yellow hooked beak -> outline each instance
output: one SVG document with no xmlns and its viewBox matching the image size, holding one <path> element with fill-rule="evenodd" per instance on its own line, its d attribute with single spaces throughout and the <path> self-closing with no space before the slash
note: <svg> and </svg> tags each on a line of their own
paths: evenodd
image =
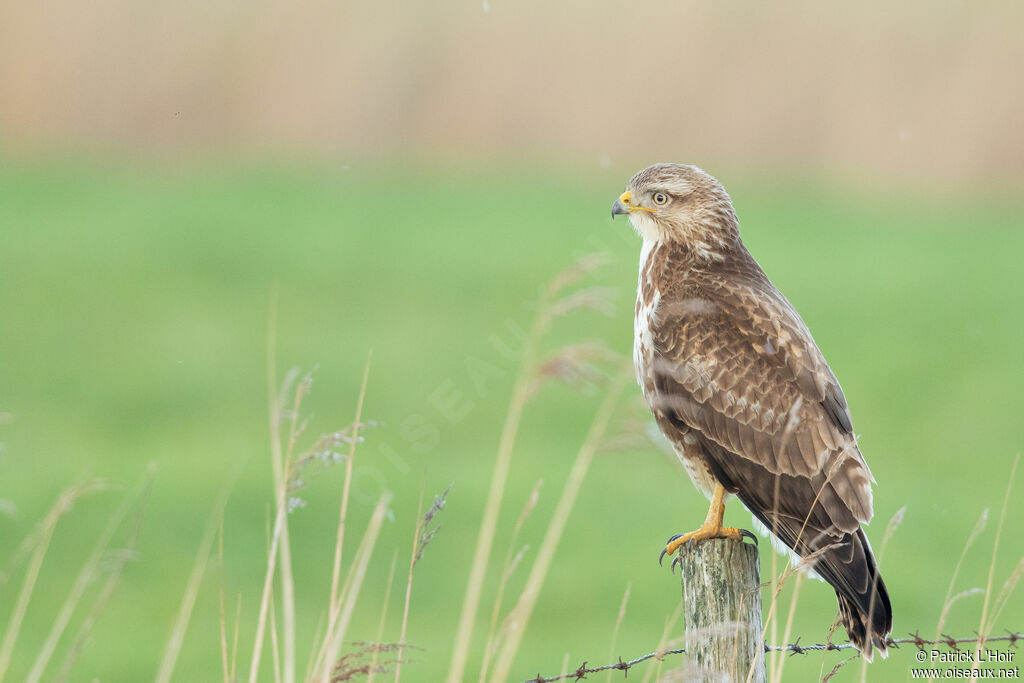
<svg viewBox="0 0 1024 683">
<path fill-rule="evenodd" d="M 626 215 L 633 211 L 645 211 L 651 213 L 657 213 L 655 209 L 644 207 L 631 205 L 631 191 L 626 191 L 614 202 L 611 212 L 613 219 L 615 215 Z"/>
</svg>

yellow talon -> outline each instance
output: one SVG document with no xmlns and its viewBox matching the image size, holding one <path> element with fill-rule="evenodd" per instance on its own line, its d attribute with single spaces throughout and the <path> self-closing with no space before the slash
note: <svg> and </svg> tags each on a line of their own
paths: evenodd
<svg viewBox="0 0 1024 683">
<path fill-rule="evenodd" d="M 712 497 L 710 508 L 706 520 L 697 530 L 688 533 L 674 535 L 668 542 L 659 557 L 659 565 L 666 554 L 673 554 L 684 544 L 698 542 L 714 538 L 723 538 L 740 541 L 746 536 L 753 539 L 756 543 L 756 537 L 748 531 L 730 527 L 723 527 L 725 488 L 720 484 L 716 484 Z M 672 564 L 674 569 L 675 559 Z"/>
<path fill-rule="evenodd" d="M 703 525 L 695 531 L 675 536 L 666 546 L 664 550 L 664 554 L 673 554 L 681 546 L 688 543 L 694 543 L 714 538 L 723 538 L 735 540 L 742 540 L 743 537 L 739 529 L 728 527 L 721 527 L 715 528 L 707 525 Z"/>
</svg>

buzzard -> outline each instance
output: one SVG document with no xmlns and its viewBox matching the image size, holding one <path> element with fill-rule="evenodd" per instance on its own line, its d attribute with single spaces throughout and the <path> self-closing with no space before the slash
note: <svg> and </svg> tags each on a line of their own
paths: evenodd
<svg viewBox="0 0 1024 683">
<path fill-rule="evenodd" d="M 843 391 L 799 314 L 765 274 L 740 240 L 738 220 L 729 196 L 717 180 L 695 166 L 663 163 L 639 171 L 612 207 L 612 215 L 626 215 L 643 240 L 635 314 L 634 358 L 637 377 L 650 410 L 693 481 L 712 501 L 706 520 L 696 531 L 671 537 L 661 557 L 685 543 L 720 537 L 740 540 L 751 533 L 722 525 L 726 497 L 734 494 L 772 534 L 799 557 L 810 558 L 805 565 L 836 590 L 841 618 L 852 642 L 869 661 L 875 648 L 884 656 L 893 621 L 890 600 L 861 525 L 872 518 L 872 475 L 859 449 Z"/>
</svg>

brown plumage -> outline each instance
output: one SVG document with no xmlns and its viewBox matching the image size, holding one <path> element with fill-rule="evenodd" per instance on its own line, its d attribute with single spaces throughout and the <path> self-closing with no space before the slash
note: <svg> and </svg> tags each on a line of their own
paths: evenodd
<svg viewBox="0 0 1024 683">
<path fill-rule="evenodd" d="M 838 382 L 798 313 L 774 286 L 740 240 L 738 222 L 730 198 L 718 181 L 694 166 L 658 163 L 637 173 L 613 208 L 613 214 L 627 214 L 643 241 L 636 308 L 634 356 L 638 382 L 661 430 L 668 437 L 695 484 L 711 498 L 718 485 L 737 497 L 769 531 L 802 558 L 818 552 L 807 566 L 836 589 L 842 621 L 852 642 L 870 659 L 874 648 L 886 655 L 885 640 L 892 628 L 891 604 L 861 525 L 872 518 L 872 476 L 858 448 L 847 403 Z M 718 509 L 718 526 L 706 521 L 701 537 L 726 536 Z"/>
</svg>

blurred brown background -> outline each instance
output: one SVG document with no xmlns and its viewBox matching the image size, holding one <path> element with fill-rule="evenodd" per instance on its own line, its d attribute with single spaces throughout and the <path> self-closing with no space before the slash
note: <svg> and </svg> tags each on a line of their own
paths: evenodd
<svg viewBox="0 0 1024 683">
<path fill-rule="evenodd" d="M 21 153 L 66 149 L 148 155 L 250 153 L 448 158 L 537 157 L 590 166 L 659 160 L 714 161 L 740 168 L 779 167 L 863 178 L 870 175 L 913 184 L 1014 183 L 1024 178 L 1023 3 L 970 1 L 890 3 L 606 2 L 520 0 L 283 2 L 276 0 L 158 3 L 117 0 L 86 2 L 3 2 L 0 13 L 0 145 Z"/>
</svg>

